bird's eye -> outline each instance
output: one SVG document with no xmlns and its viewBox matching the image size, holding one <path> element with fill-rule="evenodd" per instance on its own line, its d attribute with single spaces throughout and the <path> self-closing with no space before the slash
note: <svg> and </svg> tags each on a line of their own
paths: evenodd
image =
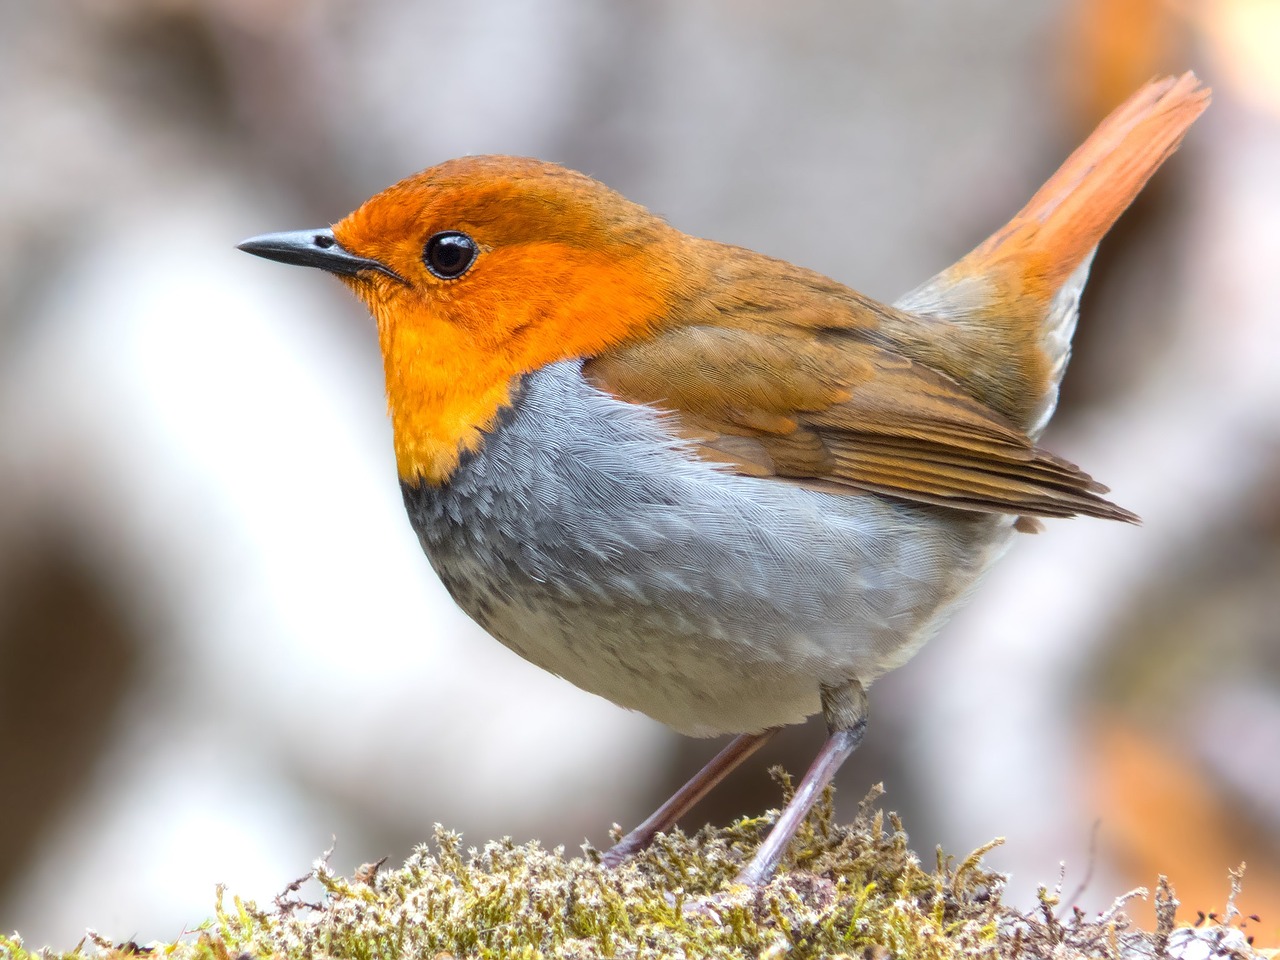
<svg viewBox="0 0 1280 960">
<path fill-rule="evenodd" d="M 427 241 L 423 254 L 424 263 L 433 275 L 444 280 L 456 279 L 466 272 L 475 260 L 478 251 L 476 243 L 466 234 L 456 231 L 445 231 L 434 235 Z"/>
</svg>

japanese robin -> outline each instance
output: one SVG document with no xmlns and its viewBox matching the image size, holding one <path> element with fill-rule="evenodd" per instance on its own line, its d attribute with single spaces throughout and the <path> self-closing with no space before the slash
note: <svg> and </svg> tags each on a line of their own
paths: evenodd
<svg viewBox="0 0 1280 960">
<path fill-rule="evenodd" d="M 1135 522 L 1088 474 L 1036 444 L 1055 406 L 1094 247 L 1208 105 L 1209 93 L 1190 73 L 1145 85 L 1106 119 L 1014 218 L 964 258 L 889 306 L 817 273 L 738 247 L 686 235 L 593 179 L 548 162 L 479 155 L 442 163 L 384 190 L 332 228 L 263 235 L 240 244 L 250 254 L 330 271 L 366 303 L 377 323 L 403 501 L 426 554 L 455 601 L 488 632 L 523 657 L 583 688 L 693 736 L 739 734 L 690 784 L 603 856 L 612 865 L 647 844 L 780 727 L 822 712 L 830 735 L 770 835 L 739 877 L 750 884 L 768 880 L 809 808 L 864 734 L 869 684 L 906 661 L 931 637 L 1020 530 L 1036 529 L 1038 518 L 1080 515 Z"/>
</svg>

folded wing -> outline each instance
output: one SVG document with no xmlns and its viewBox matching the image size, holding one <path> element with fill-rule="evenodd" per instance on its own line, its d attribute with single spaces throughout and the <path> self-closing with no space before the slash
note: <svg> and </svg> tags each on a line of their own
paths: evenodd
<svg viewBox="0 0 1280 960">
<path fill-rule="evenodd" d="M 584 372 L 598 387 L 628 401 L 654 405 L 670 413 L 673 431 L 693 442 L 702 455 L 746 475 L 805 481 L 835 492 L 867 491 L 965 510 L 1051 517 L 1083 515 L 1134 522 L 1138 517 L 1100 496 L 1107 489 L 1073 465 L 1041 449 L 1005 418 L 976 400 L 947 377 L 874 341 L 874 333 L 844 329 L 794 329 L 774 324 L 762 329 L 680 325 L 646 341 L 616 348 L 587 362 Z"/>
</svg>

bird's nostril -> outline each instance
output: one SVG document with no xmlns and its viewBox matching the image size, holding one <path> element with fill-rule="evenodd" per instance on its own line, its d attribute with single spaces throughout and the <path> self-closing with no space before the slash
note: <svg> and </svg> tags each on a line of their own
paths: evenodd
<svg viewBox="0 0 1280 960">
<path fill-rule="evenodd" d="M 314 242 L 316 246 L 326 250 L 335 244 L 335 240 L 333 236 L 325 234 L 316 234 L 314 237 Z"/>
</svg>

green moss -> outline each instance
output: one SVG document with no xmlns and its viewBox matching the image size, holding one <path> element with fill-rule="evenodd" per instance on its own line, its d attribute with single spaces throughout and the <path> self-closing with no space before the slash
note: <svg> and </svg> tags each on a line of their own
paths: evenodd
<svg viewBox="0 0 1280 960">
<path fill-rule="evenodd" d="M 836 953 L 860 954 L 870 947 L 886 947 L 896 955 L 926 958 L 996 954 L 1000 916 L 997 905 L 1001 878 L 981 868 L 980 853 L 956 865 L 943 859 L 926 869 L 911 851 L 897 818 L 872 809 L 872 796 L 849 827 L 832 824 L 829 801 L 806 825 L 780 878 L 760 891 L 733 886 L 733 876 L 769 827 L 768 819 L 743 820 L 724 830 L 705 829 L 692 838 L 676 831 L 621 869 L 605 870 L 586 857 L 567 859 L 561 851 L 502 841 L 464 852 L 460 836 L 438 828 L 432 846 L 419 848 L 402 868 L 353 879 L 338 877 L 321 865 L 314 874 L 326 894 L 319 909 L 286 899 L 268 909 L 223 896 L 208 941 L 234 953 L 359 959 L 437 956 L 501 957 L 826 956 Z"/>
<path fill-rule="evenodd" d="M 732 878 L 770 826 L 772 817 L 741 820 L 728 828 L 661 836 L 651 849 L 619 869 L 603 869 L 590 854 L 578 857 L 503 840 L 465 851 L 460 836 L 442 828 L 399 869 L 362 868 L 353 879 L 337 876 L 323 862 L 268 906 L 256 904 L 219 890 L 215 914 L 194 942 L 154 946 L 152 956 L 189 960 L 271 957 L 286 960 L 390 960 L 445 957 L 505 958 L 812 957 L 906 958 L 1119 956 L 1150 945 L 1151 937 L 1129 933 L 1120 906 L 1088 922 L 1078 915 L 1060 923 L 1055 895 L 1042 891 L 1039 910 L 1025 916 L 1001 904 L 1003 877 L 984 868 L 982 858 L 995 842 L 956 862 L 940 853 L 927 867 L 912 852 L 897 816 L 876 810 L 877 788 L 848 826 L 833 823 L 829 794 L 806 823 L 778 877 L 761 890 L 734 885 Z M 0 939 L 0 959 L 29 960 L 19 940 Z M 117 957 L 140 948 L 97 945 Z M 1160 888 L 1172 925 L 1172 892 Z M 304 883 L 319 885 L 314 898 L 303 894 Z"/>
</svg>

